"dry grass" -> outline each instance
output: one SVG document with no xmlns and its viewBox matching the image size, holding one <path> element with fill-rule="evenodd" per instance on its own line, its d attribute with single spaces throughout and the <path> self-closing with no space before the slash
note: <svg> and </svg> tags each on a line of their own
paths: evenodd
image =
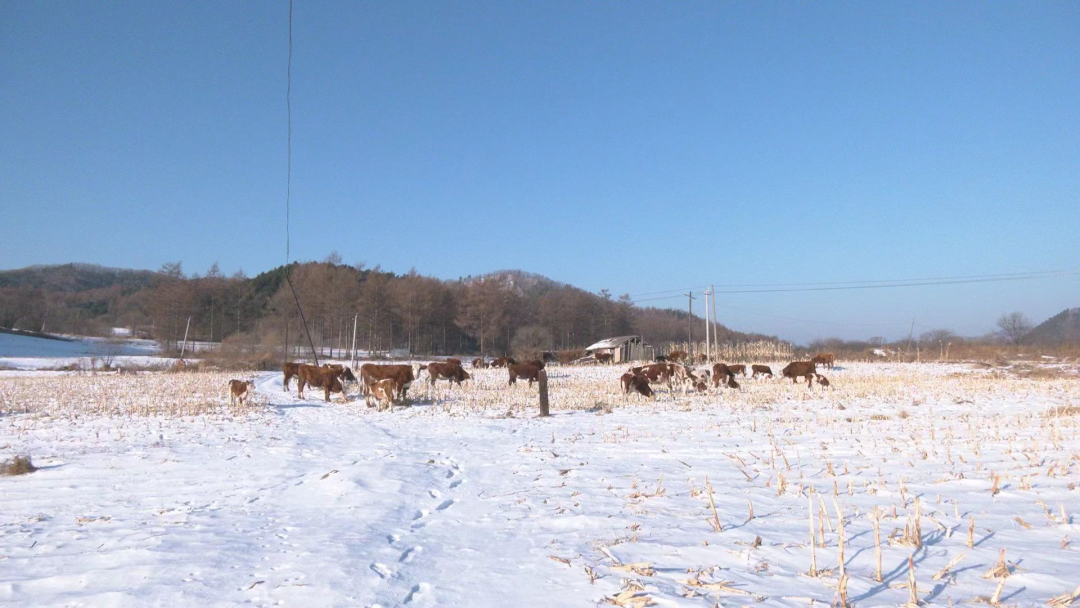
<svg viewBox="0 0 1080 608">
<path fill-rule="evenodd" d="M 29 456 L 15 456 L 14 458 L 0 462 L 0 476 L 15 476 L 29 474 L 38 469 L 33 465 Z"/>
<path fill-rule="evenodd" d="M 192 416 L 210 414 L 239 414 L 249 410 L 251 406 L 230 406 L 227 385 L 232 375 L 214 372 L 193 372 L 180 374 L 166 373 L 146 373 L 135 375 L 105 374 L 73 374 L 60 377 L 22 377 L 0 378 L 0 409 L 3 414 L 18 413 L 64 417 L 101 416 Z"/>
</svg>

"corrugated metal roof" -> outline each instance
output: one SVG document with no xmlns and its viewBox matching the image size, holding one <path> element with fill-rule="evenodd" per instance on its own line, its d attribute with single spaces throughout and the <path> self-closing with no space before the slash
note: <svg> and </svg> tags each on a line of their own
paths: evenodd
<svg viewBox="0 0 1080 608">
<path fill-rule="evenodd" d="M 629 342 L 636 339 L 640 341 L 640 336 L 634 335 L 627 336 L 613 337 L 598 342 L 584 349 L 587 351 L 620 347 Z"/>
</svg>

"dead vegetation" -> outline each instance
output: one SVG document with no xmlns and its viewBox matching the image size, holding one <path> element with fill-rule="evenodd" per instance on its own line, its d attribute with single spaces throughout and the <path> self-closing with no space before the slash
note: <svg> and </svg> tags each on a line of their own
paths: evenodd
<svg viewBox="0 0 1080 608">
<path fill-rule="evenodd" d="M 189 373 L 97 374 L 78 374 L 44 377 L 37 376 L 0 378 L 0 414 L 17 413 L 60 417 L 107 416 L 193 416 L 209 414 L 238 414 L 248 411 L 257 404 L 258 396 L 241 406 L 230 406 L 228 383 L 233 376 L 218 372 L 193 372 Z"/>
<path fill-rule="evenodd" d="M 35 472 L 38 469 L 33 464 L 29 456 L 15 456 L 13 458 L 0 462 L 0 477 L 7 476 L 16 476 L 23 475 Z"/>
</svg>

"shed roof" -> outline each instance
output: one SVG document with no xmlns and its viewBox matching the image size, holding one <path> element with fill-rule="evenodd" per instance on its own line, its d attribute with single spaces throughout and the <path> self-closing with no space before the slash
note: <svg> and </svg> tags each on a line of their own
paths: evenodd
<svg viewBox="0 0 1080 608">
<path fill-rule="evenodd" d="M 637 335 L 630 335 L 626 336 L 622 336 L 609 338 L 600 341 L 586 348 L 585 350 L 589 351 L 601 349 L 616 348 L 620 347 L 631 341 L 641 341 L 641 337 Z"/>
</svg>

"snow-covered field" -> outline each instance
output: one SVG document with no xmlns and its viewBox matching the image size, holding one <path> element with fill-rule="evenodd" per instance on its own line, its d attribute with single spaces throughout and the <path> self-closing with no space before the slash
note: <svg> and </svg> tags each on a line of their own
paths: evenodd
<svg viewBox="0 0 1080 608">
<path fill-rule="evenodd" d="M 908 600 L 909 557 L 920 602 L 945 605 L 998 596 L 1005 605 L 1038 605 L 1080 586 L 1080 521 L 1080 385 L 1075 374 L 1022 379 L 954 364 L 855 364 L 827 373 L 836 390 L 822 391 L 775 380 L 744 380 L 743 389 L 692 396 L 662 392 L 656 403 L 620 395 L 616 382 L 622 368 L 550 368 L 553 417 L 536 418 L 536 388 L 505 387 L 505 370 L 485 370 L 462 389 L 412 387 L 413 407 L 377 414 L 358 401 L 326 404 L 317 390 L 304 401 L 282 391 L 280 374 L 258 374 L 256 404 L 244 410 L 228 408 L 220 374 L 161 374 L 91 379 L 56 397 L 32 397 L 69 378 L 0 378 L 0 457 L 29 453 L 41 470 L 22 477 L 0 478 L 0 603 L 22 606 L 230 606 L 235 604 L 325 606 L 595 606 L 606 601 L 626 606 L 807 605 L 833 602 L 840 579 L 838 556 L 842 518 L 847 600 L 858 606 L 900 605 Z M 876 581 L 874 508 L 880 512 L 881 583 Z M 1003 550 L 1008 577 L 984 578 Z M 186 405 L 165 416 L 170 395 L 184 391 Z M 816 576 L 812 576 L 811 527 L 815 541 Z M 950 573 L 934 576 L 957 557 Z"/>
</svg>

